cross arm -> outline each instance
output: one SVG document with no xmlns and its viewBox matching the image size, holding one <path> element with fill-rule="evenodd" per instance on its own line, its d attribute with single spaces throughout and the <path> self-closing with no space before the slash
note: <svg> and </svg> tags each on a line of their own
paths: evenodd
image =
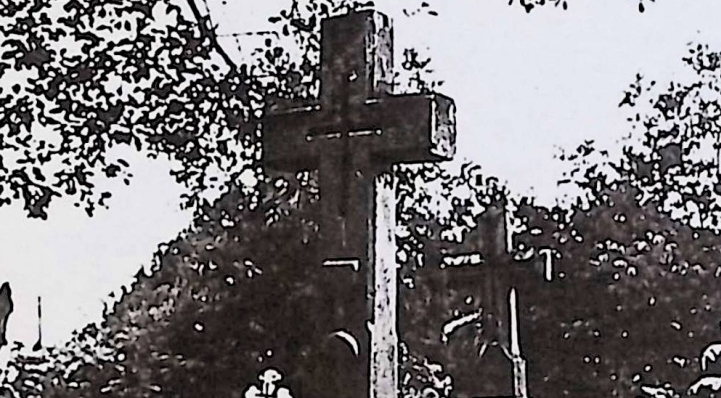
<svg viewBox="0 0 721 398">
<path fill-rule="evenodd" d="M 384 136 L 384 142 L 380 150 L 375 151 L 374 155 L 387 158 L 391 163 L 410 163 L 443 161 L 452 159 L 456 150 L 455 104 L 452 99 L 441 94 L 416 94 L 414 95 L 396 95 L 367 101 L 368 111 L 381 117 L 377 119 Z"/>
<path fill-rule="evenodd" d="M 308 102 L 302 103 L 298 102 L 280 109 L 270 109 L 262 120 L 264 161 L 267 166 L 276 169 L 290 171 L 295 171 L 307 168 L 314 168 L 318 165 L 319 151 L 315 146 L 308 145 L 307 138 L 310 131 L 318 127 L 320 111 L 320 105 Z"/>
<path fill-rule="evenodd" d="M 279 110 L 271 110 L 263 120 L 265 160 L 269 166 L 285 170 L 317 167 L 320 150 L 328 150 L 335 145 L 334 135 L 363 136 L 362 140 L 354 140 L 354 149 L 369 151 L 379 164 L 429 162 L 451 160 L 455 153 L 456 130 L 455 121 L 455 105 L 452 99 L 441 94 L 414 94 L 385 96 L 366 100 L 362 105 L 350 108 L 341 113 L 321 108 L 320 104 L 299 104 Z"/>
</svg>

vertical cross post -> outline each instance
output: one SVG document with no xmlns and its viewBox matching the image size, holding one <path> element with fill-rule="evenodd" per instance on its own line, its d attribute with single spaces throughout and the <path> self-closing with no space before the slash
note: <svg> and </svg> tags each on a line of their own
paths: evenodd
<svg viewBox="0 0 721 398">
<path fill-rule="evenodd" d="M 370 391 L 370 398 L 396 398 L 399 384 L 398 373 L 398 333 L 396 329 L 397 321 L 397 288 L 398 288 L 395 239 L 395 214 L 396 208 L 395 187 L 396 183 L 392 172 L 386 172 L 377 176 L 374 181 L 374 202 L 375 208 L 371 233 L 373 245 L 372 252 L 372 258 L 374 266 L 373 297 L 373 317 L 371 325 Z"/>
</svg>

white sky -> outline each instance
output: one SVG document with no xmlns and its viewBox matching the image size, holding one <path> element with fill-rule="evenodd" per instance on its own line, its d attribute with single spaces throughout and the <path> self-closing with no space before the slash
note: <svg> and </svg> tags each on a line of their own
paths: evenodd
<svg viewBox="0 0 721 398">
<path fill-rule="evenodd" d="M 714 0 L 665 0 L 647 5 L 646 14 L 638 14 L 636 0 L 570 0 L 569 12 L 551 7 L 526 15 L 521 8 L 508 6 L 507 0 L 432 0 L 440 16 L 403 17 L 401 7 L 420 3 L 414 0 L 380 0 L 377 7 L 394 18 L 397 53 L 405 47 L 429 48 L 438 79 L 447 81 L 441 91 L 455 99 L 457 105 L 459 158 L 469 158 L 481 164 L 487 172 L 508 181 L 517 192 L 534 188 L 534 192 L 547 202 L 559 193 L 554 186 L 562 169 L 552 158 L 555 146 L 573 147 L 587 138 L 609 145 L 627 132 L 624 114 L 617 107 L 623 92 L 639 70 L 662 81 L 683 70 L 681 60 L 689 40 L 708 42 L 721 49 L 720 1 Z M 118 185 L 109 211 L 101 211 L 91 220 L 81 211 L 60 203 L 52 208 L 50 221 L 27 220 L 19 206 L 0 209 L 0 279 L 11 281 L 17 311 L 10 317 L 8 338 L 32 345 L 36 338 L 35 299 L 41 293 L 44 301 L 44 332 L 47 342 L 62 342 L 74 329 L 99 316 L 106 295 L 128 281 L 142 264 L 147 265 L 158 242 L 169 240 L 190 221 L 189 214 L 178 210 L 180 188 L 174 185 L 163 163 L 140 159 L 134 164 L 135 179 L 129 188 Z M 226 0 L 209 0 L 213 16 L 220 26 L 220 33 L 267 30 L 266 17 L 288 0 Z"/>
</svg>

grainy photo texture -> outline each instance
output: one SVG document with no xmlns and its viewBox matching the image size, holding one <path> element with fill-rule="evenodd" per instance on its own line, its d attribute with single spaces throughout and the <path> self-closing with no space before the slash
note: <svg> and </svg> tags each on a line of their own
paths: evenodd
<svg viewBox="0 0 721 398">
<path fill-rule="evenodd" d="M 721 4 L 706 0 L 483 0 L 0 0 L 0 397 L 339 398 L 557 398 L 718 396 L 721 389 L 721 79 Z"/>
</svg>

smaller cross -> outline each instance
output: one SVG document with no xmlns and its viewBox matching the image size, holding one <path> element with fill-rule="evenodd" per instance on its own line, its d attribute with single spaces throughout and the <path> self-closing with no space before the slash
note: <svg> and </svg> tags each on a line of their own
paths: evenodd
<svg viewBox="0 0 721 398">
<path fill-rule="evenodd" d="M 522 355 L 519 340 L 518 299 L 514 281 L 512 268 L 498 264 L 489 264 L 484 261 L 474 261 L 479 263 L 484 271 L 484 285 L 481 289 L 483 298 L 481 304 L 486 313 L 483 317 L 484 323 L 483 327 L 488 333 L 480 347 L 479 356 L 483 356 L 489 345 L 498 345 L 512 364 L 513 376 L 513 389 L 515 398 L 528 398 L 526 362 Z M 492 258 L 500 259 L 513 252 L 513 233 L 510 216 L 505 202 L 501 205 L 488 208 L 488 225 L 473 230 L 470 235 L 465 237 L 464 243 L 451 245 L 450 249 L 441 247 L 443 254 L 442 262 L 446 264 L 464 261 L 474 266 L 473 256 L 477 254 L 477 250 L 490 254 Z M 447 338 L 448 333 L 464 323 L 476 322 L 480 317 L 480 311 L 476 314 L 470 314 L 447 323 L 444 327 L 443 337 Z"/>
</svg>

